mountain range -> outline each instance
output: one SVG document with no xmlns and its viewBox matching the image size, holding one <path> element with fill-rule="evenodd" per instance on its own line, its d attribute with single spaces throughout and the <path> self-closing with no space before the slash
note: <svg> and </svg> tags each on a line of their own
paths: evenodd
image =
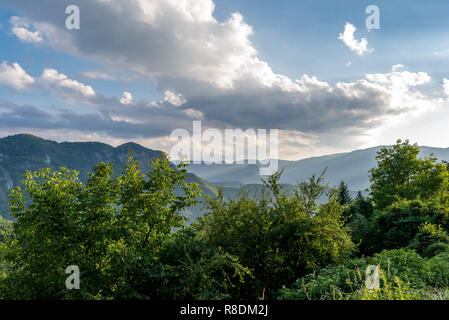
<svg viewBox="0 0 449 320">
<path fill-rule="evenodd" d="M 148 169 L 151 159 L 160 156 L 161 152 L 149 149 L 135 143 L 128 143 L 115 147 L 103 143 L 93 142 L 58 142 L 47 140 L 31 135 L 21 134 L 0 138 L 0 215 L 9 219 L 8 202 L 8 197 L 11 188 L 20 185 L 26 170 L 34 171 L 44 167 L 54 170 L 58 169 L 62 166 L 77 170 L 81 181 L 87 181 L 88 173 L 97 162 L 114 162 L 116 171 L 123 168 L 129 155 L 129 151 L 133 151 L 134 158 L 138 160 L 143 170 Z M 369 185 L 369 178 L 368 171 L 375 166 L 375 157 L 377 152 L 382 146 L 372 148 L 294 161 L 279 160 L 279 169 L 284 170 L 280 182 L 287 185 L 295 185 L 314 174 L 319 174 L 326 169 L 326 179 L 330 186 L 336 186 L 342 179 L 346 182 L 350 190 L 354 192 L 367 189 Z M 204 194 L 209 196 L 216 193 L 219 186 L 223 188 L 225 197 L 232 198 L 238 195 L 240 188 L 259 194 L 263 188 L 259 174 L 259 164 L 246 164 L 219 165 L 195 164 L 189 167 L 188 181 L 198 183 Z M 432 154 L 440 160 L 449 160 L 449 149 L 428 147 L 421 147 L 421 156 L 427 156 Z M 201 214 L 201 206 L 197 206 L 188 213 L 191 220 Z"/>
<path fill-rule="evenodd" d="M 351 191 L 361 191 L 366 190 L 369 186 L 369 170 L 376 166 L 376 154 L 383 146 L 376 147 L 349 152 L 309 158 L 296 161 L 291 161 L 279 160 L 278 169 L 283 171 L 280 182 L 285 184 L 294 185 L 306 179 L 314 174 L 320 174 L 326 169 L 325 177 L 330 186 L 337 186 L 343 179 Z M 213 164 L 194 164 L 189 167 L 189 172 L 196 174 L 209 182 L 217 185 L 234 186 L 260 183 L 259 168 L 260 164 L 229 164 L 225 165 Z M 449 148 L 438 148 L 422 146 L 420 155 L 421 157 L 433 155 L 440 160 L 449 160 Z"/>
</svg>

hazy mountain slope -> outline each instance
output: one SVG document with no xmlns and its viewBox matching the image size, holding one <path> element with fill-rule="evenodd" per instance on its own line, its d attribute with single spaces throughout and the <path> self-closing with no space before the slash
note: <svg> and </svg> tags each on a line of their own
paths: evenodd
<svg viewBox="0 0 449 320">
<path fill-rule="evenodd" d="M 324 159 L 321 157 L 297 161 L 284 167 L 284 174 L 281 180 L 286 183 L 293 183 L 298 180 L 303 180 L 314 174 L 320 174 L 326 169 L 326 180 L 332 185 L 337 185 L 342 178 L 348 185 L 351 190 L 362 190 L 367 188 L 369 184 L 368 175 L 368 170 L 375 166 L 375 156 L 378 148 L 369 148 L 371 149 L 360 150 L 348 153 L 335 155 L 335 157 L 327 157 Z"/>
<path fill-rule="evenodd" d="M 210 196 L 217 194 L 218 189 L 217 188 L 217 187 L 211 184 L 198 176 L 191 173 L 188 173 L 186 182 L 191 183 L 196 183 L 201 186 L 201 187 L 203 194 Z"/>
<path fill-rule="evenodd" d="M 191 164 L 188 171 L 193 173 L 212 183 L 228 182 L 233 181 L 238 185 L 242 183 L 245 184 L 256 183 L 260 183 L 260 179 L 258 175 L 259 171 L 258 165 L 252 164 Z"/>
<path fill-rule="evenodd" d="M 369 170 L 377 165 L 375 158 L 377 152 L 381 147 L 377 147 L 345 153 L 310 158 L 297 161 L 279 161 L 279 169 L 285 169 L 281 181 L 282 183 L 291 184 L 295 184 L 308 178 L 313 174 L 319 174 L 327 168 L 326 175 L 326 179 L 331 186 L 336 185 L 343 179 L 353 191 L 363 190 L 369 187 Z M 198 175 L 206 179 L 210 182 L 227 186 L 233 186 L 260 183 L 259 169 L 258 165 L 214 165 L 198 164 L 190 167 L 189 171 Z M 444 160 L 449 161 L 449 149 L 426 147 L 421 147 L 421 156 L 428 156 L 432 153 L 440 160 Z"/>
</svg>

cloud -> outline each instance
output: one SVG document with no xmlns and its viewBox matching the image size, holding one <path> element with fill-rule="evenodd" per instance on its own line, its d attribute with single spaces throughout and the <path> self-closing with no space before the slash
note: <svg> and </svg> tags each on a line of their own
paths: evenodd
<svg viewBox="0 0 449 320">
<path fill-rule="evenodd" d="M 11 64 L 5 61 L 0 64 L 0 85 L 6 85 L 11 87 L 15 90 L 19 91 L 23 90 L 27 90 L 36 81 L 32 77 L 27 74 L 18 63 Z"/>
<path fill-rule="evenodd" d="M 123 92 L 123 95 L 121 99 L 120 98 L 120 103 L 125 104 L 123 105 L 128 105 L 133 103 L 133 98 L 131 93 L 127 92 Z"/>
<path fill-rule="evenodd" d="M 84 101 L 87 99 L 91 98 L 95 95 L 95 91 L 89 86 L 72 79 L 68 78 L 65 74 L 59 73 L 56 69 L 47 68 L 43 70 L 42 76 L 38 80 L 40 85 L 46 88 L 50 89 L 59 96 L 65 100 L 70 102 L 79 101 Z"/>
<path fill-rule="evenodd" d="M 10 63 L 5 61 L 0 64 L 0 85 L 6 85 L 17 91 L 30 90 L 39 90 L 48 89 L 55 94 L 64 100 L 69 102 L 73 102 L 77 101 L 82 102 L 88 102 L 91 98 L 95 96 L 95 92 L 92 87 L 70 78 L 54 69 L 49 68 L 45 68 L 39 78 L 33 78 L 17 63 Z"/>
<path fill-rule="evenodd" d="M 382 124 L 385 119 L 419 109 L 421 104 L 427 97 L 419 91 L 419 86 L 430 81 L 430 75 L 421 72 L 415 73 L 404 71 L 374 74 L 368 74 L 362 79 L 351 82 L 340 82 L 334 85 L 318 80 L 316 77 L 305 75 L 299 80 L 286 86 L 281 84 L 274 85 L 270 87 L 250 87 L 244 83 L 237 85 L 235 90 L 223 93 L 215 92 L 211 89 L 207 90 L 202 90 L 186 97 L 187 103 L 181 107 L 194 109 L 201 111 L 205 118 L 222 127 L 253 128 L 274 128 L 284 130 L 294 130 L 302 132 L 329 136 L 338 133 L 346 133 L 349 129 L 355 134 Z"/>
<path fill-rule="evenodd" d="M 393 72 L 398 71 L 401 69 L 405 69 L 406 67 L 404 65 L 400 64 L 395 64 L 397 65 L 392 66 L 392 70 Z"/>
<path fill-rule="evenodd" d="M 16 16 L 14 16 L 10 19 L 11 27 L 11 31 L 17 38 L 23 42 L 27 42 L 37 44 L 43 42 L 43 37 L 42 32 L 38 31 L 31 31 L 28 29 L 30 26 L 26 19 L 21 18 Z"/>
<path fill-rule="evenodd" d="M 449 100 L 449 80 L 445 78 L 444 80 L 443 78 L 443 91 L 446 98 L 447 99 Z"/>
<path fill-rule="evenodd" d="M 395 71 L 387 73 L 368 74 L 362 79 L 351 82 L 339 82 L 333 86 L 314 77 L 305 75 L 295 83 L 295 88 L 287 91 L 278 87 L 254 88 L 250 89 L 243 87 L 227 92 L 221 96 L 210 90 L 206 93 L 190 96 L 181 107 L 175 104 L 169 93 L 163 101 L 135 101 L 130 93 L 125 92 L 122 98 L 108 97 L 97 94 L 89 99 L 88 103 L 105 118 L 152 127 L 162 121 L 167 124 L 163 130 L 153 131 L 153 134 L 167 135 L 175 128 L 191 128 L 193 120 L 204 120 L 204 127 L 225 128 L 273 128 L 293 132 L 300 132 L 305 135 L 310 134 L 325 140 L 342 138 L 350 131 L 355 135 L 380 125 L 384 120 L 403 114 L 418 112 L 429 98 L 417 88 L 431 81 L 430 75 L 423 72 Z M 135 130 L 127 127 L 127 135 L 134 131 L 137 137 L 141 131 L 137 126 Z M 131 104 L 133 108 L 123 108 L 123 103 Z M 114 136 L 120 136 L 120 126 L 117 126 L 117 131 Z M 177 100 L 179 96 L 171 92 Z"/>
<path fill-rule="evenodd" d="M 169 90 L 166 90 L 165 92 L 165 96 L 164 101 L 169 103 L 175 106 L 179 106 L 178 107 L 186 103 L 186 101 L 181 94 L 178 94 Z"/>
<path fill-rule="evenodd" d="M 356 32 L 356 27 L 350 23 L 346 23 L 345 25 L 345 29 L 343 33 L 340 33 L 338 39 L 343 41 L 343 42 L 350 50 L 355 52 L 359 55 L 361 56 L 367 53 L 370 53 L 374 51 L 374 49 L 368 49 L 368 42 L 366 38 L 362 38 L 360 41 L 355 39 L 354 36 L 355 30 Z"/>
<path fill-rule="evenodd" d="M 136 137 L 161 137 L 170 133 L 173 128 L 190 128 L 192 119 L 202 119 L 206 127 L 225 128 L 255 128 L 276 129 L 301 135 L 314 137 L 313 141 L 331 145 L 344 144 L 353 137 L 358 137 L 368 130 L 382 125 L 386 119 L 418 111 L 430 99 L 418 87 L 429 82 L 430 78 L 426 73 L 404 71 L 397 66 L 383 73 L 368 74 L 361 79 L 332 85 L 313 76 L 304 75 L 297 80 L 274 72 L 268 63 L 260 59 L 256 50 L 250 40 L 253 30 L 238 12 L 219 22 L 213 15 L 214 5 L 211 0 L 78 0 L 82 17 L 80 33 L 61 28 L 61 12 L 65 11 L 66 2 L 57 0 L 41 0 L 39 6 L 27 0 L 0 0 L 0 4 L 12 7 L 25 16 L 33 30 L 41 32 L 46 43 L 57 50 L 102 63 L 110 72 L 120 72 L 154 81 L 165 96 L 162 101 L 136 101 L 125 95 L 121 98 L 103 96 L 77 81 L 64 78 L 55 70 L 49 77 L 52 89 L 58 94 L 69 91 L 71 97 L 87 103 L 98 113 L 89 130 L 106 132 L 115 138 Z M 355 27 L 347 22 L 344 33 L 339 38 L 352 50 L 361 55 L 372 52 L 366 39 L 354 40 Z M 72 129 L 79 125 L 79 130 L 84 130 L 92 117 L 68 114 L 71 121 L 61 117 L 52 120 L 61 122 Z M 134 103 L 128 108 L 124 108 L 122 101 Z M 86 117 L 86 122 L 73 120 Z M 98 120 L 99 126 L 92 126 Z"/>
<path fill-rule="evenodd" d="M 432 53 L 436 56 L 445 57 L 449 55 L 449 49 L 442 49 L 440 50 L 435 51 Z"/>
<path fill-rule="evenodd" d="M 368 74 L 362 79 L 352 82 L 340 82 L 333 86 L 314 77 L 305 75 L 297 81 L 298 89 L 286 92 L 267 87 L 264 92 L 257 90 L 250 92 L 243 90 L 218 98 L 215 93 L 208 97 L 198 96 L 194 102 L 187 101 L 185 105 L 177 106 L 165 100 L 147 102 L 132 99 L 132 95 L 124 93 L 123 98 L 106 97 L 98 93 L 92 96 L 87 97 L 85 102 L 94 107 L 90 113 L 78 113 L 71 110 L 51 107 L 44 111 L 34 106 L 26 105 L 18 105 L 5 101 L 0 101 L 0 127 L 7 128 L 34 130 L 58 130 L 78 132 L 82 135 L 106 136 L 110 139 L 146 139 L 157 138 L 163 140 L 176 128 L 192 129 L 192 120 L 203 120 L 203 128 L 279 128 L 281 155 L 288 158 L 303 157 L 320 154 L 324 149 L 337 151 L 343 146 L 350 147 L 369 129 L 377 128 L 386 119 L 416 112 L 429 101 L 416 87 L 429 82 L 431 78 L 425 73 L 397 72 Z M 128 108 L 123 108 L 124 101 L 131 102 Z M 252 104 L 244 104 L 246 98 Z M 190 106 L 208 106 L 194 108 Z"/>
<path fill-rule="evenodd" d="M 81 76 L 88 79 L 95 79 L 112 80 L 116 80 L 118 79 L 114 76 L 106 72 L 100 71 L 87 71 L 79 73 Z"/>
<path fill-rule="evenodd" d="M 169 108 L 160 108 L 156 107 L 150 108 L 148 104 L 137 103 L 131 108 L 125 108 L 114 98 L 108 98 L 96 96 L 94 100 L 98 105 L 98 110 L 83 113 L 64 108 L 53 107 L 49 106 L 44 110 L 32 105 L 21 105 L 5 100 L 0 100 L 0 128 L 5 129 L 9 128 L 20 132 L 25 130 L 65 130 L 87 134 L 107 135 L 111 138 L 127 140 L 141 138 L 166 137 L 175 129 L 181 127 L 188 127 L 192 125 L 192 119 L 175 107 Z M 112 109 L 104 110 L 106 103 L 112 105 Z"/>
<path fill-rule="evenodd" d="M 264 76 L 264 73 L 272 73 L 256 58 L 257 52 L 248 38 L 253 32 L 252 28 L 243 21 L 243 17 L 238 13 L 234 13 L 224 22 L 217 21 L 213 16 L 214 5 L 211 0 L 152 0 L 144 1 L 118 0 L 113 2 L 97 0 L 80 0 L 77 4 L 82 10 L 82 23 L 80 32 L 75 33 L 61 27 L 61 17 L 60 12 L 64 12 L 65 3 L 55 0 L 43 0 L 39 6 L 24 0 L 18 0 L 13 3 L 5 0 L 0 0 L 2 4 L 15 8 L 24 14 L 33 27 L 45 36 L 47 44 L 57 49 L 73 54 L 80 54 L 97 61 L 108 62 L 117 69 L 129 71 L 154 80 L 164 77 L 173 78 L 182 78 L 209 83 L 218 88 L 232 88 L 235 81 L 251 73 L 255 76 Z M 129 18 L 123 20 L 123 15 Z M 99 14 L 103 19 L 98 19 Z M 120 24 L 115 23 L 120 20 Z"/>
</svg>

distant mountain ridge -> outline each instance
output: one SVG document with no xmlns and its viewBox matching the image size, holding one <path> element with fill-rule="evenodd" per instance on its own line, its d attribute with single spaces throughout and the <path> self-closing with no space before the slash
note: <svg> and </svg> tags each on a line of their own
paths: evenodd
<svg viewBox="0 0 449 320">
<path fill-rule="evenodd" d="M 377 165 L 375 158 L 377 153 L 383 146 L 376 147 L 349 152 L 310 158 L 296 161 L 291 161 L 279 160 L 279 170 L 283 169 L 284 171 L 280 181 L 282 183 L 294 185 L 301 181 L 305 180 L 313 174 L 320 174 L 326 169 L 325 177 L 330 186 L 336 186 L 343 179 L 352 191 L 366 190 L 369 186 L 369 170 Z M 259 168 L 259 164 L 229 164 L 225 165 L 213 164 L 209 165 L 205 164 L 194 164 L 189 167 L 189 171 L 214 184 L 221 184 L 229 187 L 239 185 L 255 184 L 260 183 Z M 449 148 L 437 148 L 422 146 L 420 156 L 428 156 L 433 153 L 437 159 L 449 161 Z"/>
</svg>

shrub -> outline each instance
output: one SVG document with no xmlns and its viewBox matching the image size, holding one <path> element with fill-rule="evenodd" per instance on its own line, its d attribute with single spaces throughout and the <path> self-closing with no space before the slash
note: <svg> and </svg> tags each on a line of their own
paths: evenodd
<svg viewBox="0 0 449 320">
<path fill-rule="evenodd" d="M 325 268 L 296 280 L 290 288 L 284 288 L 280 290 L 278 298 L 291 300 L 322 299 L 430 299 L 439 295 L 444 297 L 449 281 L 449 275 L 447 271 L 449 267 L 449 252 L 442 253 L 431 259 L 423 258 L 413 250 L 398 249 L 400 250 L 386 250 L 372 257 L 352 259 L 341 265 Z M 381 281 L 379 290 L 368 290 L 365 286 L 365 270 L 370 265 L 380 266 Z"/>
<path fill-rule="evenodd" d="M 429 223 L 425 223 L 419 227 L 419 231 L 416 235 L 410 246 L 412 248 L 422 255 L 426 257 L 430 257 L 435 252 L 441 252 L 441 249 L 444 248 L 444 244 L 449 245 L 449 235 L 439 226 L 434 225 Z M 439 244 L 436 246 L 434 245 Z"/>
</svg>

